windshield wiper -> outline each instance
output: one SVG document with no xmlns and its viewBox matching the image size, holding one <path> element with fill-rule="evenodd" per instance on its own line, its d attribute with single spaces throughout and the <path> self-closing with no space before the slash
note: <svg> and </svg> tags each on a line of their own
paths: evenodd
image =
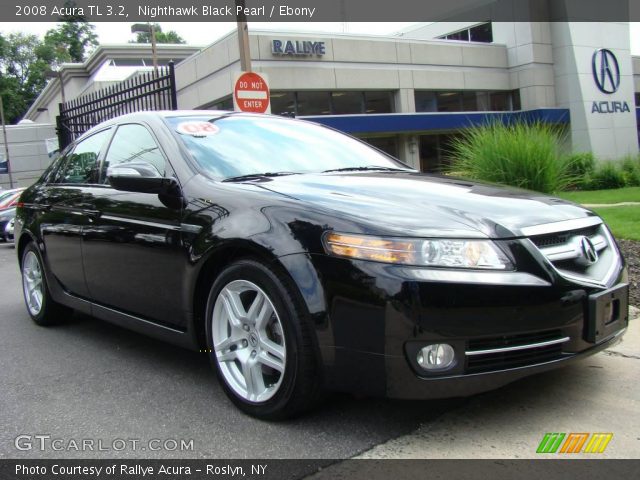
<svg viewBox="0 0 640 480">
<path fill-rule="evenodd" d="M 389 167 L 379 166 L 360 166 L 356 167 L 346 167 L 326 170 L 321 173 L 337 172 L 360 171 L 412 171 L 407 169 Z"/>
<path fill-rule="evenodd" d="M 258 179 L 267 178 L 278 177 L 280 176 L 295 175 L 299 173 L 295 172 L 288 172 L 285 171 L 281 172 L 276 172 L 254 173 L 231 177 L 221 180 L 224 182 L 232 182 L 237 181 Z"/>
</svg>

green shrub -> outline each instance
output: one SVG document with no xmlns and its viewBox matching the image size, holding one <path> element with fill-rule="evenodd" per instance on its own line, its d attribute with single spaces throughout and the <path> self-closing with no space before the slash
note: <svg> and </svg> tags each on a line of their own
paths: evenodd
<svg viewBox="0 0 640 480">
<path fill-rule="evenodd" d="M 626 186 L 640 186 L 640 158 L 636 157 L 626 157 L 622 162 L 621 167 L 625 181 Z"/>
<path fill-rule="evenodd" d="M 566 171 L 569 181 L 569 182 L 566 188 L 572 190 L 579 190 L 588 188 L 593 172 L 594 172 L 596 163 L 594 155 L 590 152 L 582 152 L 568 155 L 565 160 L 567 170 Z"/>
<path fill-rule="evenodd" d="M 599 190 L 621 188 L 625 186 L 625 175 L 619 163 L 610 161 L 599 164 L 593 173 L 589 182 L 588 189 L 593 190 Z"/>
<path fill-rule="evenodd" d="M 571 176 L 568 170 L 566 158 L 559 156 L 561 139 L 557 129 L 547 124 L 537 123 L 518 123 L 507 125 L 493 123 L 483 126 L 465 130 L 462 135 L 452 141 L 451 150 L 452 163 L 449 171 L 455 171 L 469 178 L 498 183 L 549 193 L 562 189 L 571 183 Z"/>
</svg>

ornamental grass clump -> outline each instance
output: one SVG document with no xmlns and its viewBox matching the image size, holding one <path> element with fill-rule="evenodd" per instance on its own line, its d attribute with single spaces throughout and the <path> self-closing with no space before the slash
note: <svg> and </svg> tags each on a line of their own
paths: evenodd
<svg viewBox="0 0 640 480">
<path fill-rule="evenodd" d="M 491 182 L 548 193 L 562 190 L 572 182 L 568 159 L 560 154 L 561 136 L 557 128 L 548 124 L 523 122 L 510 124 L 494 123 L 464 131 L 461 136 L 453 140 L 450 153 L 452 157 L 451 170 L 457 174 L 471 179 Z"/>
</svg>

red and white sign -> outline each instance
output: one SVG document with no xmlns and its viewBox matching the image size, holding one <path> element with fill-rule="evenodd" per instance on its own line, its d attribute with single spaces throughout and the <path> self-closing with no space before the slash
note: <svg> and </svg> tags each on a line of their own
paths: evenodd
<svg viewBox="0 0 640 480">
<path fill-rule="evenodd" d="M 253 72 L 243 72 L 236 79 L 234 90 L 234 109 L 238 111 L 256 113 L 271 113 L 270 102 L 270 94 L 266 75 Z"/>
<path fill-rule="evenodd" d="M 178 133 L 200 137 L 211 136 L 217 134 L 220 128 L 213 124 L 208 122 L 198 121 L 188 121 L 186 122 L 182 122 L 175 128 Z"/>
</svg>

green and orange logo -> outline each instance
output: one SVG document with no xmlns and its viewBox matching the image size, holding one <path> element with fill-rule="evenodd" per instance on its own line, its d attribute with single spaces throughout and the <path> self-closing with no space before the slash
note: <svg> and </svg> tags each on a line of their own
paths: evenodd
<svg viewBox="0 0 640 480">
<path fill-rule="evenodd" d="M 600 454 L 604 452 L 613 436 L 613 433 L 571 433 L 567 434 L 563 433 L 546 433 L 543 438 L 538 447 L 535 453 L 550 454 L 575 454 L 579 453 Z"/>
</svg>

